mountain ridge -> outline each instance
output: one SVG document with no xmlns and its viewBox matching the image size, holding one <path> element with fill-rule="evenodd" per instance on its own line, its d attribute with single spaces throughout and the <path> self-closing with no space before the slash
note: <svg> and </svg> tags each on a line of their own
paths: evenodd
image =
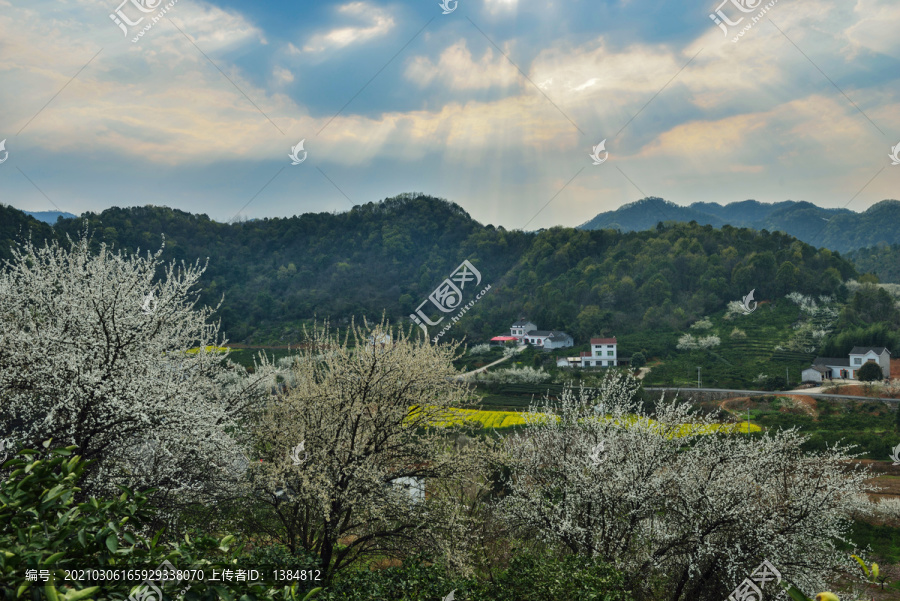
<svg viewBox="0 0 900 601">
<path fill-rule="evenodd" d="M 593 337 L 679 330 L 755 290 L 757 299 L 773 299 L 793 291 L 815 296 L 845 294 L 842 282 L 857 276 L 856 268 L 838 253 L 812 247 L 784 233 L 686 223 L 667 224 L 645 232 L 590 231 L 557 226 L 540 232 L 526 232 L 477 223 L 459 204 L 424 195 L 405 194 L 338 213 L 308 213 L 298 216 L 228 224 L 214 222 L 207 216 L 159 206 L 112 208 L 48 226 L 17 210 L 0 208 L 0 223 L 13 225 L 1 247 L 32 231 L 34 243 L 42 245 L 41 235 L 65 242 L 66 235 L 77 239 L 87 228 L 93 249 L 104 243 L 127 252 L 156 250 L 166 238 L 162 261 L 209 262 L 199 284 L 199 303 L 213 307 L 225 296 L 219 315 L 228 338 L 250 344 L 261 342 L 281 344 L 299 339 L 303 325 L 318 317 L 344 327 L 352 318 L 387 319 L 410 324 L 409 316 L 421 310 L 437 323 L 454 324 L 451 337 L 484 340 L 508 330 L 510 323 L 523 314 L 542 327 L 563 330 L 581 340 Z M 447 321 L 462 304 L 475 301 L 474 292 L 488 286 L 491 292 L 474 304 L 459 324 Z M 466 260 L 478 273 L 477 281 L 450 279 Z M 458 284 L 463 295 L 438 294 Z M 655 348 L 655 334 L 641 344 L 649 350 Z M 673 208 L 660 199 L 661 208 Z"/>
<path fill-rule="evenodd" d="M 690 222 L 717 227 L 727 225 L 758 230 L 781 231 L 815 246 L 821 246 L 844 253 L 864 248 L 900 243 L 900 229 L 891 226 L 900 222 L 900 201 L 891 199 L 882 200 L 860 213 L 844 208 L 824 208 L 807 201 L 788 200 L 775 203 L 762 203 L 753 199 L 726 204 L 699 202 L 684 206 L 656 197 L 647 197 L 614 210 L 601 213 L 577 227 L 584 230 L 603 229 L 617 229 L 623 231 L 642 231 L 654 229 L 659 222 Z"/>
</svg>

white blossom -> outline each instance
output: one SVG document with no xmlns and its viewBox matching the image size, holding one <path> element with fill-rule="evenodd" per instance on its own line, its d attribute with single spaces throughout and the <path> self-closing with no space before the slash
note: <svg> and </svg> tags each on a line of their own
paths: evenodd
<svg viewBox="0 0 900 601">
<path fill-rule="evenodd" d="M 416 342 L 401 332 L 390 332 L 385 324 L 352 326 L 343 342 L 323 328 L 316 328 L 298 356 L 284 363 L 290 366 L 291 376 L 280 374 L 289 384 L 269 402 L 251 429 L 257 452 L 252 459 L 245 490 L 248 498 L 262 505 L 251 506 L 245 512 L 252 532 L 262 529 L 293 550 L 304 548 L 318 555 L 329 570 L 338 569 L 368 555 L 388 552 L 401 557 L 423 549 L 442 553 L 450 564 L 464 571 L 468 560 L 460 549 L 470 544 L 465 516 L 457 500 L 445 491 L 469 487 L 472 471 L 485 460 L 481 442 L 454 446 L 450 437 L 459 427 L 434 427 L 453 420 L 453 408 L 467 405 L 467 387 L 458 381 L 452 363 L 457 347 Z M 374 333 L 376 339 L 389 332 L 392 343 L 376 350 L 364 342 Z M 299 464 L 291 456 L 302 442 L 304 458 Z M 425 500 L 410 495 L 409 487 L 419 491 L 424 486 Z"/>
<path fill-rule="evenodd" d="M 794 429 L 751 438 L 741 435 L 708 435 L 713 418 L 692 413 L 689 403 L 660 401 L 651 417 L 633 397 L 638 384 L 628 375 L 610 373 L 600 392 L 566 390 L 558 402 L 545 401 L 530 408 L 531 429 L 505 438 L 511 463 L 510 494 L 500 502 L 500 511 L 514 528 L 572 552 L 597 556 L 619 567 L 629 578 L 628 585 L 642 592 L 642 598 L 681 600 L 724 598 L 763 558 L 768 558 L 785 576 L 805 590 L 821 590 L 840 566 L 851 567 L 846 553 L 838 549 L 835 541 L 846 541 L 853 505 L 851 497 L 867 490 L 865 469 L 848 467 L 846 449 L 839 448 L 808 456 L 799 450 L 804 440 Z M 591 448 L 605 441 L 605 462 L 590 462 Z M 602 401 L 606 418 L 597 418 L 592 408 Z M 670 583 L 666 590 L 653 590 L 653 581 Z"/>
<path fill-rule="evenodd" d="M 251 381 L 241 367 L 223 364 L 223 355 L 206 351 L 206 346 L 222 347 L 217 325 L 206 322 L 213 308 L 196 309 L 193 289 L 204 269 L 198 265 L 160 265 L 161 250 L 143 257 L 112 252 L 103 244 L 95 255 L 87 235 L 65 248 L 55 243 L 39 248 L 28 241 L 13 249 L 13 257 L 0 277 L 0 434 L 33 447 L 50 438 L 59 446 L 74 444 L 83 458 L 95 459 L 81 484 L 87 494 L 119 495 L 116 483 L 139 489 L 159 488 L 154 498 L 161 506 L 207 500 L 234 486 L 242 455 L 240 445 L 227 431 L 235 432 L 266 392 L 259 380 Z M 145 299 L 149 293 L 157 300 L 148 312 Z"/>
<path fill-rule="evenodd" d="M 544 382 L 550 379 L 551 375 L 543 370 L 543 368 L 535 369 L 529 366 L 525 366 L 520 368 L 515 367 L 490 371 L 485 371 L 475 375 L 475 380 L 483 382 L 514 383 L 539 383 Z"/>
</svg>

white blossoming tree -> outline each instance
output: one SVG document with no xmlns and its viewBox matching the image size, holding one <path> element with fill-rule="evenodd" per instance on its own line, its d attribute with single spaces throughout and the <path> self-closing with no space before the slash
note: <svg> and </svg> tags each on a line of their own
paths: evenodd
<svg viewBox="0 0 900 601">
<path fill-rule="evenodd" d="M 429 552 L 464 570 L 471 539 L 465 505 L 449 491 L 481 486 L 485 461 L 484 445 L 473 441 L 457 446 L 454 441 L 459 428 L 451 425 L 452 408 L 468 405 L 468 394 L 451 362 L 458 345 L 433 345 L 409 339 L 408 333 L 392 331 L 384 324 L 353 326 L 341 341 L 324 327 L 313 329 L 285 377 L 280 395 L 272 399 L 254 429 L 256 452 L 250 463 L 246 512 L 248 530 L 288 546 L 292 552 L 309 551 L 318 557 L 329 580 L 336 571 L 366 557 L 405 557 L 418 552 Z"/>
<path fill-rule="evenodd" d="M 533 406 L 527 420 L 533 426 L 522 435 L 506 437 L 511 464 L 510 494 L 500 503 L 499 511 L 519 530 L 572 553 L 598 556 L 624 570 L 638 599 L 722 601 L 763 559 L 768 559 L 789 579 L 805 590 L 822 590 L 824 583 L 841 566 L 852 569 L 848 555 L 836 548 L 836 541 L 846 540 L 855 496 L 866 489 L 864 471 L 849 468 L 845 449 L 836 449 L 810 456 L 799 451 L 804 438 L 792 430 L 750 439 L 740 434 L 713 434 L 713 418 L 692 413 L 689 403 L 660 401 L 652 418 L 635 399 L 637 384 L 628 374 L 610 373 L 599 391 L 566 391 L 558 402 Z"/>
<path fill-rule="evenodd" d="M 94 254 L 87 231 L 80 240 L 36 246 L 29 239 L 13 250 L 13 258 L 0 273 L 0 437 L 33 447 L 52 437 L 55 446 L 76 445 L 81 456 L 93 461 L 82 483 L 84 493 L 105 496 L 119 493 L 116 483 L 142 490 L 152 487 L 159 489 L 152 498 L 160 508 L 213 499 L 235 485 L 243 455 L 234 436 L 266 395 L 264 368 L 251 380 L 242 367 L 223 363 L 223 356 L 205 349 L 220 344 L 217 324 L 207 323 L 212 308 L 195 309 L 192 289 L 205 267 L 162 265 L 159 259 L 162 249 L 145 257 L 111 252 L 104 244 Z"/>
</svg>

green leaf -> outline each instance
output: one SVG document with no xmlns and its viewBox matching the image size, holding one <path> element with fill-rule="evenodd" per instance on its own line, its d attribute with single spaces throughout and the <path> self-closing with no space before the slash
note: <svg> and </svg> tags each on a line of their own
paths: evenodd
<svg viewBox="0 0 900 601">
<path fill-rule="evenodd" d="M 322 587 L 318 587 L 309 591 L 306 596 L 305 596 L 303 601 L 309 601 L 320 593 L 323 589 Z"/>
<path fill-rule="evenodd" d="M 43 561 L 41 565 L 50 566 L 65 555 L 65 552 L 59 552 L 50 556 Z"/>
<path fill-rule="evenodd" d="M 51 501 L 63 494 L 67 491 L 67 487 L 63 484 L 59 484 L 49 491 L 43 500 L 45 502 Z"/>
<path fill-rule="evenodd" d="M 118 547 L 117 538 L 114 533 L 107 536 L 106 541 L 106 545 L 109 550 L 114 553 L 116 552 Z"/>
<path fill-rule="evenodd" d="M 44 589 L 45 596 L 47 597 L 48 601 L 59 601 L 59 599 L 56 588 L 52 583 L 49 582 L 45 584 Z"/>
<path fill-rule="evenodd" d="M 64 597 L 65 601 L 79 601 L 85 599 L 89 597 L 100 590 L 100 586 L 94 586 L 79 591 L 73 590 L 68 592 Z"/>
<path fill-rule="evenodd" d="M 87 543 L 86 534 L 84 530 L 84 529 L 79 530 L 79 531 L 77 536 L 79 541 L 83 547 L 87 547 Z"/>
</svg>

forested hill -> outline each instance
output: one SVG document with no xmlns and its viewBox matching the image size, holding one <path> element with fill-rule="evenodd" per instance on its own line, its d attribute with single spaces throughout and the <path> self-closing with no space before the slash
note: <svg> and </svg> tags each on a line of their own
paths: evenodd
<svg viewBox="0 0 900 601">
<path fill-rule="evenodd" d="M 116 208 L 57 223 L 49 235 L 77 237 L 87 221 L 97 243 L 104 241 L 125 249 L 157 250 L 163 233 L 166 237 L 165 260 L 211 260 L 203 281 L 202 303 L 214 304 L 226 294 L 220 317 L 230 340 L 263 343 L 298 340 L 300 322 L 316 316 L 341 323 L 353 316 L 406 318 L 465 259 L 469 259 L 484 276 L 480 288 L 490 284 L 491 289 L 450 332 L 451 337 L 467 334 L 478 341 L 505 332 L 513 320 L 525 315 L 541 328 L 566 330 L 580 342 L 589 336 L 622 334 L 647 329 L 681 328 L 699 316 L 717 310 L 755 289 L 757 301 L 796 291 L 808 294 L 841 294 L 841 281 L 857 275 L 851 263 L 826 249 L 818 250 L 783 233 L 690 224 L 662 225 L 651 231 L 625 233 L 555 228 L 535 234 L 481 225 L 456 204 L 422 195 L 406 194 L 339 214 L 320 213 L 226 225 L 211 221 L 208 217 L 162 207 Z M 46 226 L 22 215 L 34 227 L 36 240 L 47 234 Z M 20 212 L 0 207 L 3 226 Z M 4 226 L 1 252 L 6 252 L 11 228 Z"/>
<path fill-rule="evenodd" d="M 50 225 L 38 220 L 22 211 L 0 204 L 0 265 L 12 258 L 11 247 L 12 241 L 27 238 L 31 233 L 33 240 L 40 241 L 50 238 L 55 239 L 59 236 Z"/>
<path fill-rule="evenodd" d="M 844 209 L 826 209 L 807 202 L 787 201 L 771 204 L 750 200 L 722 205 L 715 203 L 695 203 L 685 207 L 657 197 L 650 197 L 622 206 L 615 210 L 601 213 L 579 227 L 583 229 L 619 229 L 623 231 L 636 231 L 653 229 L 659 221 L 695 222 L 719 227 L 726 224 L 754 229 L 785 232 L 805 242 L 843 252 L 879 245 L 900 244 L 900 230 L 895 225 L 900 222 L 900 200 L 884 200 L 859 213 Z"/>
<path fill-rule="evenodd" d="M 879 245 L 875 247 L 860 249 L 849 254 L 848 256 L 861 272 L 872 272 L 883 282 L 900 284 L 900 244 L 890 245 Z"/>
</svg>

